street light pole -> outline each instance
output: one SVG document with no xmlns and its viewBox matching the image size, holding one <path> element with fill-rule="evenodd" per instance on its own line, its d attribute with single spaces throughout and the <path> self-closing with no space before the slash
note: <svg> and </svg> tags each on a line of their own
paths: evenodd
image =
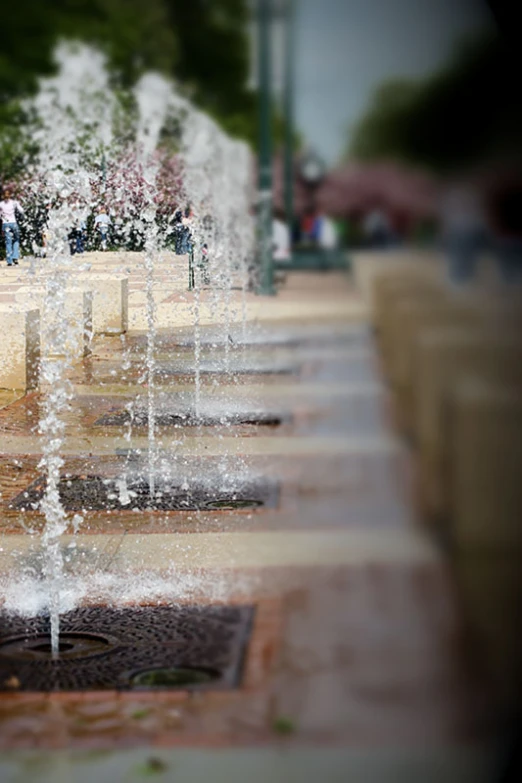
<svg viewBox="0 0 522 783">
<path fill-rule="evenodd" d="M 294 169 L 293 153 L 294 117 L 294 11 L 295 5 L 293 0 L 286 0 L 285 39 L 285 83 L 284 106 L 285 134 L 284 181 L 284 193 L 286 221 L 290 234 L 290 249 L 292 246 L 292 240 L 294 220 L 293 203 L 293 191 Z"/>
<path fill-rule="evenodd" d="M 271 69 L 271 30 L 272 0 L 257 0 L 258 20 L 259 86 L 259 147 L 258 164 L 259 168 L 258 179 L 258 246 L 260 274 L 258 293 L 265 295 L 275 294 L 273 277 L 272 226 L 272 146 L 271 142 L 272 128 Z"/>
</svg>

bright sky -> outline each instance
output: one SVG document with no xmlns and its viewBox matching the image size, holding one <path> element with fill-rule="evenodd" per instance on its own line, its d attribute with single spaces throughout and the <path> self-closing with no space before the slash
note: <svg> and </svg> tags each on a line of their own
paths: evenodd
<svg viewBox="0 0 522 783">
<path fill-rule="evenodd" d="M 368 102 L 373 88 L 386 79 L 398 76 L 422 76 L 434 70 L 446 60 L 460 39 L 493 23 L 485 0 L 296 0 L 296 123 L 309 145 L 332 164 L 341 155 L 351 126 L 355 123 Z"/>
</svg>

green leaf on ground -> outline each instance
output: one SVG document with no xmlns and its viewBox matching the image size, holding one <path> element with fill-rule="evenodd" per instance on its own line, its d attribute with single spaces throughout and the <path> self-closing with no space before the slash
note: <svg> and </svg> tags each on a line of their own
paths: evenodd
<svg viewBox="0 0 522 783">
<path fill-rule="evenodd" d="M 139 776 L 144 777 L 150 777 L 157 774 L 160 774 L 168 770 L 168 763 L 157 757 L 149 757 L 144 763 L 138 767 L 136 771 Z"/>
<path fill-rule="evenodd" d="M 292 734 L 295 730 L 295 725 L 294 721 L 290 718 L 286 716 L 279 716 L 273 720 L 272 727 L 273 731 L 278 734 L 283 735 L 288 735 Z"/>
<path fill-rule="evenodd" d="M 150 710 L 148 709 L 139 709 L 134 711 L 131 715 L 132 719 L 138 720 L 142 719 L 146 717 L 150 714 Z"/>
</svg>

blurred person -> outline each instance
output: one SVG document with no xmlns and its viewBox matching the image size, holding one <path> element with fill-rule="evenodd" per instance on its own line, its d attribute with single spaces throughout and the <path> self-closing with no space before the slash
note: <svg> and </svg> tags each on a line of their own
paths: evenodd
<svg viewBox="0 0 522 783">
<path fill-rule="evenodd" d="M 76 252 L 82 254 L 85 250 L 85 245 L 87 229 L 87 223 L 85 219 L 82 219 L 79 224 L 77 238 Z"/>
<path fill-rule="evenodd" d="M 284 215 L 280 210 L 276 210 L 273 217 L 272 226 L 273 259 L 280 261 L 289 261 L 291 256 L 291 252 L 290 248 L 291 244 L 290 230 L 287 224 L 284 220 Z"/>
<path fill-rule="evenodd" d="M 385 248 L 390 244 L 391 238 L 391 228 L 389 219 L 385 211 L 380 205 L 376 204 L 373 208 L 369 210 L 363 219 L 363 230 L 369 246 L 375 248 Z"/>
<path fill-rule="evenodd" d="M 482 203 L 475 191 L 463 186 L 457 186 L 448 191 L 442 204 L 441 217 L 442 242 L 447 258 L 448 277 L 451 285 L 458 287 L 468 284 L 474 280 L 480 253 L 485 247 L 487 235 L 486 223 Z"/>
<path fill-rule="evenodd" d="M 85 220 L 79 220 L 77 224 L 71 231 L 68 236 L 68 238 L 71 255 L 80 254 L 84 252 L 85 244 L 85 235 L 87 226 Z"/>
<path fill-rule="evenodd" d="M 180 210 L 176 210 L 174 217 L 174 231 L 175 253 L 179 255 L 191 254 L 193 248 L 192 241 L 192 235 L 191 226 L 193 217 L 193 213 L 191 207 L 187 206 L 184 211 Z"/>
<path fill-rule="evenodd" d="M 94 226 L 99 232 L 101 240 L 101 248 L 103 251 L 107 250 L 107 243 L 109 228 L 112 222 L 109 216 L 106 211 L 105 207 L 99 207 L 99 211 L 94 221 Z"/>
<path fill-rule="evenodd" d="M 348 247 L 351 234 L 351 223 L 348 218 L 338 218 L 335 222 L 335 228 L 338 239 L 338 242 L 341 247 Z"/>
<path fill-rule="evenodd" d="M 338 244 L 338 238 L 336 226 L 333 220 L 323 213 L 319 217 L 319 228 L 318 243 L 321 249 L 326 250 L 333 250 L 337 248 Z"/>
<path fill-rule="evenodd" d="M 184 230 L 182 221 L 183 217 L 182 211 L 178 209 L 175 212 L 172 219 L 173 224 L 173 228 L 172 230 L 174 238 L 174 242 L 175 252 L 178 255 L 183 255 L 183 238 Z"/>
<path fill-rule="evenodd" d="M 18 265 L 18 260 L 20 256 L 20 233 L 17 216 L 24 215 L 24 211 L 18 200 L 12 198 L 12 194 L 10 188 L 4 188 L 3 198 L 0 202 L 0 218 L 2 221 L 2 228 L 4 236 L 6 249 L 6 258 L 7 266 Z"/>
<path fill-rule="evenodd" d="M 298 217 L 294 216 L 293 223 L 291 227 L 291 244 L 292 246 L 300 244 L 302 240 L 302 228 L 301 221 Z"/>
<path fill-rule="evenodd" d="M 301 240 L 309 244 L 317 245 L 319 237 L 319 231 L 320 223 L 318 213 L 314 210 L 309 210 L 303 214 L 301 221 Z"/>
<path fill-rule="evenodd" d="M 45 202 L 39 204 L 34 215 L 34 229 L 36 237 L 32 244 L 34 255 L 42 258 L 46 257 L 46 250 L 48 238 L 48 225 L 49 213 L 51 205 Z"/>
</svg>

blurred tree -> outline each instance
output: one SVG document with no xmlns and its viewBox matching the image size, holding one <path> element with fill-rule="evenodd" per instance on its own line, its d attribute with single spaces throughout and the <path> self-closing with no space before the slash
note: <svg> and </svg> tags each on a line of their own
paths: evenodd
<svg viewBox="0 0 522 783">
<path fill-rule="evenodd" d="M 107 53 L 117 84 L 128 87 L 144 70 L 153 69 L 173 76 L 195 102 L 214 116 L 227 131 L 255 143 L 257 131 L 256 118 L 256 96 L 247 86 L 250 53 L 247 26 L 250 10 L 246 0 L 17 0 L 2 17 L 0 25 L 0 99 L 5 102 L 25 95 L 35 87 L 37 77 L 53 72 L 52 49 L 58 38 L 77 39 L 95 43 Z M 281 119 L 276 117 L 274 123 L 277 136 L 282 135 Z M 5 118 L 0 115 L 0 127 Z"/>
<path fill-rule="evenodd" d="M 145 68 L 171 71 L 175 64 L 177 45 L 176 34 L 170 25 L 164 0 L 44 0 L 18 0 L 10 4 L 9 11 L 3 14 L 0 26 L 0 97 L 4 100 L 25 94 L 35 86 L 37 76 L 48 74 L 53 71 L 52 48 L 58 38 L 74 38 L 96 43 L 107 52 L 111 64 L 125 83 L 129 83 Z"/>
<path fill-rule="evenodd" d="M 17 178 L 31 160 L 36 153 L 37 149 L 29 134 L 22 132 L 34 118 L 30 117 L 27 111 L 21 106 L 19 101 L 14 100 L 0 105 L 0 167 L 1 179 L 6 182 Z"/>
<path fill-rule="evenodd" d="M 359 159 L 396 158 L 415 163 L 424 164 L 436 169 L 449 169 L 467 165 L 492 158 L 519 154 L 522 129 L 522 109 L 518 96 L 518 76 L 513 67 L 511 59 L 499 37 L 483 36 L 460 47 L 448 65 L 434 75 L 424 80 L 386 83 L 377 90 L 368 110 L 356 126 L 346 153 L 346 158 Z"/>
<path fill-rule="evenodd" d="M 151 69 L 166 72 L 172 71 L 176 59 L 177 47 L 177 35 L 170 25 L 165 0 L 46 0 L 46 6 L 57 5 L 57 32 L 61 37 L 78 38 L 101 45 L 108 55 L 110 64 L 125 84 L 130 84 L 145 70 Z"/>
<path fill-rule="evenodd" d="M 165 0 L 173 27 L 178 37 L 178 56 L 174 72 L 175 78 L 188 89 L 191 98 L 216 118 L 230 134 L 242 137 L 255 144 L 257 136 L 257 95 L 247 88 L 250 54 L 247 27 L 250 16 L 249 4 L 243 0 Z M 281 120 L 274 116 L 274 131 L 281 136 Z"/>
<path fill-rule="evenodd" d="M 366 160 L 391 154 L 400 156 L 402 152 L 403 140 L 402 118 L 407 114 L 414 103 L 420 88 L 418 83 L 412 80 L 396 79 L 385 82 L 376 89 L 372 97 L 368 109 L 356 125 L 351 136 L 350 144 L 345 157 Z"/>
<path fill-rule="evenodd" d="M 249 64 L 249 46 L 247 34 L 249 12 L 246 2 L 242 0 L 165 0 L 171 25 L 178 37 L 178 55 L 174 74 L 179 81 L 190 88 L 194 99 L 213 111 L 230 113 L 235 111 L 245 98 Z"/>
</svg>

